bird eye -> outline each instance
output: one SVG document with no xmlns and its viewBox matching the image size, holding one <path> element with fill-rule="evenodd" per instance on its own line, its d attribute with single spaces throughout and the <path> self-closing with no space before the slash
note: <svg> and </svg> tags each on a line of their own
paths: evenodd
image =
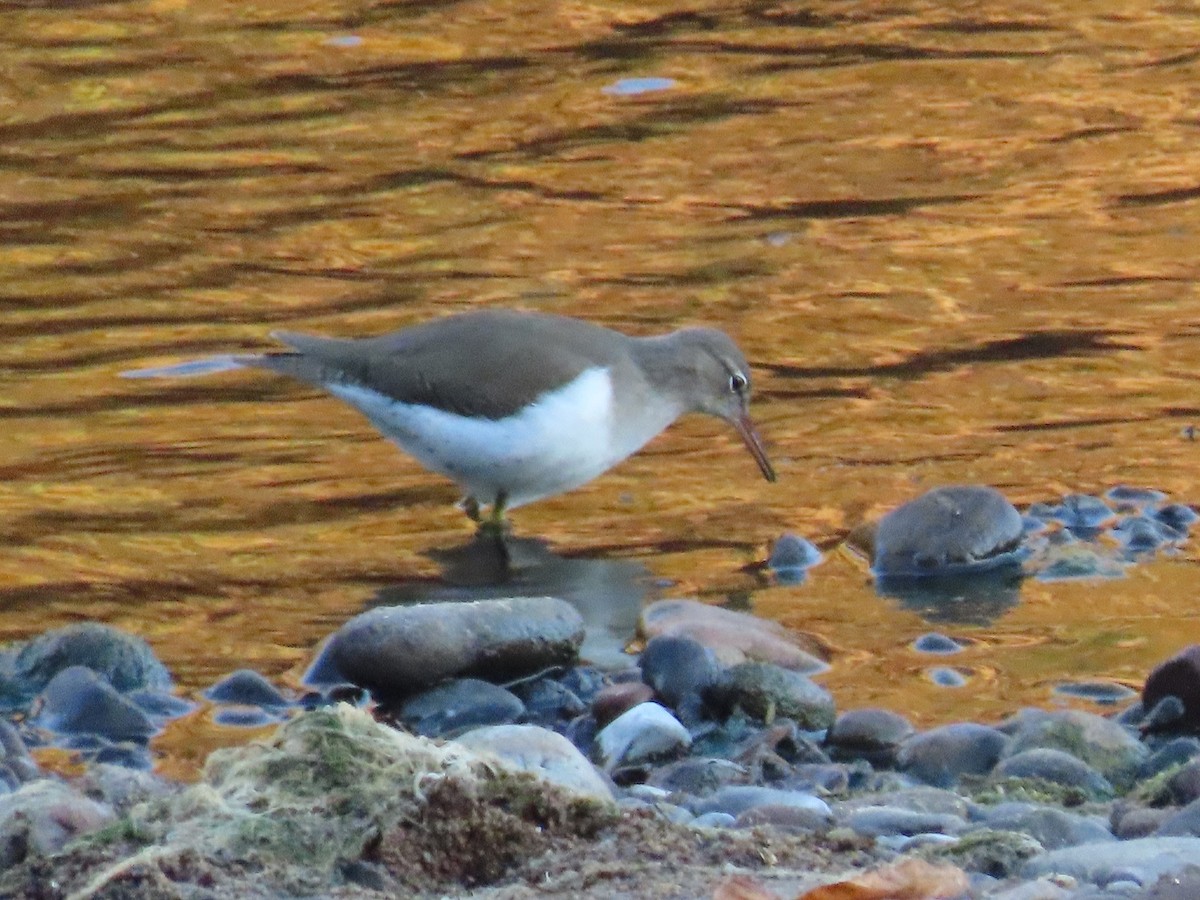
<svg viewBox="0 0 1200 900">
<path fill-rule="evenodd" d="M 747 391 L 749 384 L 747 377 L 743 374 L 739 372 L 735 372 L 730 375 L 729 384 L 731 392 L 740 395 Z"/>
</svg>

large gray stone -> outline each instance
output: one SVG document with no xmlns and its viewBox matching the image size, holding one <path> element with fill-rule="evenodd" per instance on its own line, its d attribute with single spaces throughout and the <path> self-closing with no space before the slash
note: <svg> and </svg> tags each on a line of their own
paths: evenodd
<svg viewBox="0 0 1200 900">
<path fill-rule="evenodd" d="M 584 623 L 576 609 L 564 600 L 548 597 L 520 597 L 472 602 L 446 602 L 371 609 L 348 622 L 329 641 L 322 654 L 322 663 L 330 664 L 346 679 L 384 697 L 404 696 L 448 678 L 474 675 L 490 681 L 504 681 L 575 661 L 584 638 Z"/>
<path fill-rule="evenodd" d="M 1134 735 L 1112 720 L 1082 710 L 1059 710 L 1049 711 L 1027 708 L 1005 723 L 1001 728 L 1012 735 L 1012 741 L 1004 753 L 1007 757 L 1032 749 L 1046 748 L 1064 751 L 1094 768 L 1120 790 L 1129 788 L 1136 780 L 1149 753 L 1148 748 Z"/>
<path fill-rule="evenodd" d="M 914 736 L 901 746 L 897 759 L 898 769 L 929 784 L 940 787 L 953 787 L 963 775 L 987 775 L 999 760 L 1009 741 L 1008 737 L 996 729 L 974 723 L 952 723 Z"/>
</svg>

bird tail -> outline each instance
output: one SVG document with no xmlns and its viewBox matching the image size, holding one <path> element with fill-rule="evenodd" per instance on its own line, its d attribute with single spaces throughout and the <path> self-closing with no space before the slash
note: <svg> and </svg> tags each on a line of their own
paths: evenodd
<svg viewBox="0 0 1200 900">
<path fill-rule="evenodd" d="M 129 370 L 120 373 L 121 377 L 133 379 L 188 378 L 247 368 L 267 369 L 321 387 L 333 377 L 329 368 L 320 361 L 307 356 L 302 352 L 289 352 L 285 351 L 260 354 L 225 354 L 189 360 L 164 366 Z"/>
</svg>

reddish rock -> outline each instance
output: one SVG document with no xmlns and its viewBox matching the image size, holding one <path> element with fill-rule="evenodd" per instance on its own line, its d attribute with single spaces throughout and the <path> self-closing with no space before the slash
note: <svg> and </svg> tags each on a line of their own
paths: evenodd
<svg viewBox="0 0 1200 900">
<path fill-rule="evenodd" d="M 641 682 L 623 682 L 609 685 L 600 690 L 593 699 L 593 714 L 596 719 L 598 727 L 602 728 L 617 717 L 638 704 L 651 700 L 654 696 L 654 689 Z"/>
<path fill-rule="evenodd" d="M 656 602 L 644 608 L 639 624 L 639 632 L 648 639 L 660 635 L 687 636 L 709 648 L 720 664 L 731 666 L 750 661 L 767 662 L 806 674 L 823 671 L 829 667 L 825 661 L 828 651 L 815 638 L 791 631 L 776 623 L 747 614 L 709 605 L 694 600 L 674 599 Z"/>
</svg>

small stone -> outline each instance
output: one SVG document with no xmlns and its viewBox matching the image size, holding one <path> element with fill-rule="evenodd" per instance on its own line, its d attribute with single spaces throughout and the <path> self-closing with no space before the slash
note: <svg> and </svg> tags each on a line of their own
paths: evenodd
<svg viewBox="0 0 1200 900">
<path fill-rule="evenodd" d="M 573 793 L 606 803 L 613 802 L 612 790 L 587 759 L 564 737 L 547 729 L 531 725 L 508 724 L 477 728 L 460 735 L 454 742 L 481 753 L 490 753 L 498 757 L 510 768 L 530 772 Z"/>
<path fill-rule="evenodd" d="M 698 795 L 710 794 L 725 785 L 743 782 L 748 779 L 749 773 L 746 767 L 730 760 L 710 757 L 689 757 L 657 768 L 651 773 L 648 784 L 675 793 Z"/>
<path fill-rule="evenodd" d="M 399 706 L 397 719 L 416 734 L 431 737 L 451 736 L 458 732 L 487 725 L 499 725 L 515 722 L 524 715 L 525 707 L 513 693 L 499 686 L 476 679 L 464 678 L 450 681 L 410 697 Z"/>
<path fill-rule="evenodd" d="M 775 542 L 767 562 L 768 568 L 773 572 L 780 583 L 795 584 L 804 581 L 808 569 L 818 564 L 822 559 L 821 553 L 811 542 L 804 538 L 791 533 L 785 533 Z"/>
<path fill-rule="evenodd" d="M 260 728 L 281 722 L 282 718 L 278 713 L 267 710 L 262 707 L 237 704 L 227 704 L 217 709 L 212 713 L 213 723 L 227 727 L 248 728 Z"/>
<path fill-rule="evenodd" d="M 1021 878 L 1034 878 L 1050 874 L 1066 875 L 1083 882 L 1102 883 L 1110 873 L 1120 870 L 1138 870 L 1145 876 L 1142 884 L 1162 876 L 1179 872 L 1200 859 L 1200 837 L 1148 837 L 1122 841 L 1083 844 L 1051 851 L 1032 858 L 1021 868 Z"/>
<path fill-rule="evenodd" d="M 1169 504 L 1154 511 L 1154 517 L 1180 535 L 1186 536 L 1191 527 L 1200 517 L 1192 507 L 1181 504 Z"/>
<path fill-rule="evenodd" d="M 240 669 L 228 675 L 206 690 L 202 695 L 213 702 L 237 704 L 277 709 L 287 707 L 290 703 L 275 686 L 259 673 L 248 669 Z"/>
<path fill-rule="evenodd" d="M 158 730 L 142 711 L 123 697 L 110 685 L 89 668 L 73 666 L 58 673 L 46 686 L 39 698 L 41 706 L 35 719 L 39 726 L 58 733 L 98 735 L 113 741 L 146 742 Z"/>
<path fill-rule="evenodd" d="M 914 728 L 907 719 L 889 710 L 868 708 L 843 713 L 834 722 L 826 738 L 826 743 L 834 759 L 866 759 L 876 766 L 893 765 L 900 745 L 914 734 Z"/>
<path fill-rule="evenodd" d="M 1001 760 L 992 772 L 992 779 L 1011 778 L 1037 779 L 1083 790 L 1096 799 L 1104 799 L 1112 797 L 1114 793 L 1112 785 L 1095 769 L 1068 753 L 1050 748 L 1037 748 L 1016 753 Z"/>
<path fill-rule="evenodd" d="M 828 728 L 834 722 L 835 710 L 832 695 L 825 689 L 805 676 L 791 670 L 767 663 L 748 662 L 729 668 L 710 692 L 715 705 L 724 710 L 740 709 L 746 714 L 769 724 L 777 718 L 794 720 L 804 730 L 816 731 Z"/>
<path fill-rule="evenodd" d="M 1154 834 L 1160 836 L 1186 836 L 1200 837 L 1200 800 L 1196 800 L 1184 806 L 1164 820 Z"/>
<path fill-rule="evenodd" d="M 817 814 L 827 824 L 833 820 L 832 811 L 824 801 L 809 793 L 765 787 L 733 785 L 721 788 L 710 796 L 695 804 L 694 811 L 698 814 L 716 811 L 724 812 L 739 818 L 750 810 L 766 806 L 775 807 L 785 807 L 802 810 Z"/>
<path fill-rule="evenodd" d="M 692 638 L 684 635 L 657 635 L 648 642 L 639 659 L 643 680 L 668 707 L 678 708 L 688 699 L 701 697 L 720 676 L 720 668 L 711 651 Z"/>
<path fill-rule="evenodd" d="M 1166 494 L 1157 490 L 1145 488 L 1138 488 L 1125 485 L 1117 485 L 1107 491 L 1104 496 L 1109 501 L 1116 504 L 1137 509 L 1159 503 L 1166 498 Z"/>
<path fill-rule="evenodd" d="M 647 702 L 634 707 L 620 716 L 600 731 L 596 737 L 597 754 L 603 768 L 610 772 L 617 767 L 670 756 L 687 749 L 693 740 L 686 728 L 663 707 L 653 702 Z"/>
<path fill-rule="evenodd" d="M 966 827 L 966 820 L 954 815 L 918 812 L 904 808 L 885 806 L 869 806 L 852 810 L 841 823 L 849 827 L 859 834 L 870 836 L 892 836 L 897 835 L 910 836 L 927 833 L 954 834 Z"/>
<path fill-rule="evenodd" d="M 1010 739 L 997 729 L 973 723 L 956 723 L 939 727 L 917 735 L 905 742 L 898 753 L 897 764 L 899 770 L 931 785 L 948 788 L 954 786 L 963 775 L 984 775 L 990 772 L 999 760 Z"/>
<path fill-rule="evenodd" d="M 930 681 L 941 687 L 956 688 L 964 687 L 968 683 L 968 679 L 961 670 L 951 667 L 935 667 L 927 670 L 926 674 Z"/>
<path fill-rule="evenodd" d="M 1113 835 L 1101 817 L 1072 814 L 1055 807 L 1029 803 L 1008 802 L 984 809 L 982 816 L 982 827 L 992 830 L 1017 832 L 1029 835 L 1035 839 L 1047 850 L 1084 843 L 1114 840 Z"/>
<path fill-rule="evenodd" d="M 827 813 L 805 806 L 767 803 L 748 809 L 733 820 L 738 828 L 750 828 L 758 826 L 769 826 L 791 833 L 805 833 L 827 829 L 830 823 L 830 817 Z M 722 815 L 719 813 L 710 813 L 706 815 Z"/>
<path fill-rule="evenodd" d="M 963 645 L 953 639 L 939 633 L 934 632 L 925 634 L 917 638 L 912 644 L 912 648 L 918 652 L 937 655 L 948 655 L 958 653 L 964 649 Z"/>
</svg>

